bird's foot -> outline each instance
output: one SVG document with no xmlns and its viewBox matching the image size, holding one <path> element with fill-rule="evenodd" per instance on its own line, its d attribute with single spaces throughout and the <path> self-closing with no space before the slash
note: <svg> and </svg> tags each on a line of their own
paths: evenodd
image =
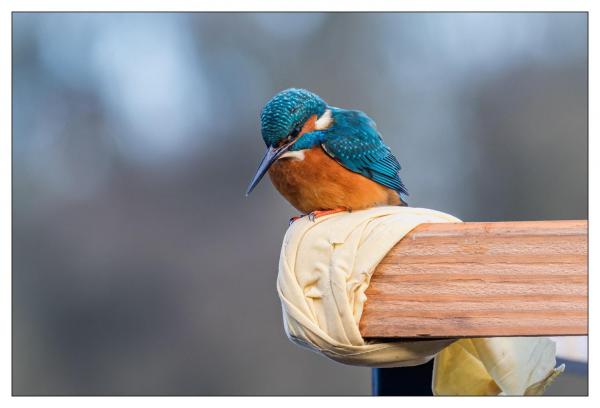
<svg viewBox="0 0 600 408">
<path fill-rule="evenodd" d="M 352 211 L 347 208 L 343 207 L 339 207 L 334 209 L 328 210 L 316 210 L 308 214 L 308 217 L 310 221 L 314 221 L 318 218 L 324 216 L 346 211 L 350 212 Z"/>
</svg>

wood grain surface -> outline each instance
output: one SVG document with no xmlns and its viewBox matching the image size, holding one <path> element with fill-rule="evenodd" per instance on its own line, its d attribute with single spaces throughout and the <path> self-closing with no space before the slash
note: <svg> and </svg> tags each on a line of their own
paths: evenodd
<svg viewBox="0 0 600 408">
<path fill-rule="evenodd" d="M 403 238 L 386 256 L 376 269 L 366 294 L 368 298 L 360 323 L 361 334 L 365 337 L 468 337 L 578 335 L 587 335 L 588 266 L 587 221 L 569 221 L 495 222 L 424 224 L 417 227 Z"/>
</svg>

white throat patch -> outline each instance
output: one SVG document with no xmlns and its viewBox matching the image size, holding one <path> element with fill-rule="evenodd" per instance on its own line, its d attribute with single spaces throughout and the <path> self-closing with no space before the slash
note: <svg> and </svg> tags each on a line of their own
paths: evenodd
<svg viewBox="0 0 600 408">
<path fill-rule="evenodd" d="M 323 130 L 329 128 L 333 122 L 332 113 L 330 109 L 326 109 L 326 111 L 316 120 L 315 125 L 315 129 L 318 130 Z"/>
<path fill-rule="evenodd" d="M 288 158 L 294 159 L 297 160 L 304 160 L 305 157 L 304 150 L 300 150 L 296 151 L 288 151 L 281 155 L 279 159 Z"/>
</svg>

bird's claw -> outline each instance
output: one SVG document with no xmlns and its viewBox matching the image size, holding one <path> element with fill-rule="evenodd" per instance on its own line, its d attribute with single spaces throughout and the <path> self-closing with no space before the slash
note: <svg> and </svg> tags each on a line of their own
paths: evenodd
<svg viewBox="0 0 600 408">
<path fill-rule="evenodd" d="M 328 210 L 316 210 L 308 214 L 308 216 L 309 220 L 314 222 L 316 219 L 324 216 L 346 211 L 351 212 L 351 210 L 343 207 L 339 207 L 334 209 Z"/>
<path fill-rule="evenodd" d="M 297 220 L 302 218 L 306 216 L 311 222 L 315 222 L 317 218 L 327 215 L 333 214 L 346 211 L 348 212 L 352 212 L 352 210 L 347 208 L 340 207 L 335 209 L 327 210 L 316 210 L 311 212 L 307 214 L 304 214 L 290 218 L 289 225 L 290 225 Z"/>
<path fill-rule="evenodd" d="M 305 216 L 307 215 L 303 214 L 301 215 L 292 217 L 289 219 L 289 223 L 288 226 L 292 225 L 295 221 L 304 217 Z"/>
</svg>

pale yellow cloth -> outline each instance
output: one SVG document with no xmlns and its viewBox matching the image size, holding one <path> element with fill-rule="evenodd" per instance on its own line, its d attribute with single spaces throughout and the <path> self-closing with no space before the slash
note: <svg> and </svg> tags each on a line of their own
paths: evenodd
<svg viewBox="0 0 600 408">
<path fill-rule="evenodd" d="M 379 207 L 366 210 L 330 215 L 311 221 L 305 217 L 294 222 L 286 233 L 281 251 L 277 288 L 282 304 L 284 327 L 289 338 L 294 342 L 342 363 L 374 367 L 396 367 L 423 364 L 437 355 L 434 373 L 433 389 L 436 394 L 483 395 L 520 394 L 541 392 L 553 377 L 555 362 L 555 346 L 551 340 L 543 338 L 522 338 L 446 340 L 379 342 L 365 342 L 360 334 L 358 326 L 366 298 L 364 293 L 376 266 L 391 248 L 411 230 L 421 223 L 460 222 L 457 218 L 437 211 L 407 207 Z"/>
</svg>

